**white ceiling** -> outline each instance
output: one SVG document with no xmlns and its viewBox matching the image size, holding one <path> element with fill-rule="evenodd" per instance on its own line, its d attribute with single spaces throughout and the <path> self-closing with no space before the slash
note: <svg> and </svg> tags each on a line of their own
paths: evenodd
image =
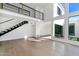
<svg viewBox="0 0 79 59">
<path fill-rule="evenodd" d="M 24 4 L 29 6 L 35 9 L 43 9 L 53 4 L 51 3 L 24 3 Z"/>
<path fill-rule="evenodd" d="M 33 8 L 34 8 L 38 7 L 43 8 L 53 3 L 23 3 L 25 4 Z"/>
</svg>

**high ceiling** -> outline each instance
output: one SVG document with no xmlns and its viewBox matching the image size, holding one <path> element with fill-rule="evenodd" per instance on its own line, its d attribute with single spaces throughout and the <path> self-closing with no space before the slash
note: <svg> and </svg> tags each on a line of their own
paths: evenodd
<svg viewBox="0 0 79 59">
<path fill-rule="evenodd" d="M 51 3 L 24 3 L 24 4 L 29 6 L 35 9 L 39 9 L 37 10 L 42 9 L 43 9 L 53 4 Z"/>
</svg>

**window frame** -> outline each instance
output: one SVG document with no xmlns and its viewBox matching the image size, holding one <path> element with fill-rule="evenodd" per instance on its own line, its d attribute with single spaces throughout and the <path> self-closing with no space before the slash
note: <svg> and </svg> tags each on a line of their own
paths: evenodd
<svg viewBox="0 0 79 59">
<path fill-rule="evenodd" d="M 53 25 L 54 20 L 58 20 L 63 19 L 65 20 L 65 23 L 63 29 L 64 27 L 63 31 L 64 37 L 63 39 L 65 40 L 61 40 L 62 42 L 71 43 L 79 46 L 79 44 L 72 43 L 75 41 L 70 42 L 69 39 L 69 32 L 68 34 L 69 30 L 69 27 L 68 29 L 69 25 L 69 17 L 75 16 L 79 15 L 79 11 L 74 11 L 76 12 L 69 13 L 69 3 L 65 3 L 64 6 L 64 13 L 65 14 L 54 17 L 53 15 L 52 23 L 50 24 L 52 24 L 51 28 L 52 32 L 51 30 L 51 36 L 52 40 L 56 40 L 54 41 L 58 40 L 57 41 L 59 40 L 55 39 L 54 35 L 55 36 L 53 33 L 54 33 L 53 29 L 54 31 L 54 23 Z M 53 11 L 53 13 L 54 13 L 54 12 Z M 78 43 L 79 43 L 79 42 L 78 41 Z"/>
</svg>

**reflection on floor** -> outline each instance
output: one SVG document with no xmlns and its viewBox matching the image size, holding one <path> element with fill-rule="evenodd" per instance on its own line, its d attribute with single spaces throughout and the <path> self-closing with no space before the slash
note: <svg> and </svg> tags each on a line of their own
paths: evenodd
<svg viewBox="0 0 79 59">
<path fill-rule="evenodd" d="M 51 36 L 44 36 L 46 37 L 42 37 L 42 38 L 51 39 Z"/>
<path fill-rule="evenodd" d="M 36 40 L 32 38 L 29 39 L 31 40 L 26 40 L 22 39 L 14 40 L 2 42 L 0 44 L 0 55 L 21 55 L 30 56 L 39 55 L 37 56 L 44 55 L 53 55 L 51 54 L 52 52 L 50 51 L 54 50 L 52 48 L 52 43 L 54 43 L 50 40 L 46 40 L 42 39 L 40 40 Z"/>
<path fill-rule="evenodd" d="M 68 55 L 75 56 L 79 56 L 79 46 L 71 45 L 72 44 L 67 44 L 60 42 L 54 41 L 50 39 L 40 38 L 35 39 L 33 38 L 28 38 L 27 40 L 23 39 L 12 40 L 10 41 L 0 42 L 0 55 L 5 55 L 20 56 L 58 56 L 56 55 L 61 56 L 65 56 L 63 55 L 70 56 Z"/>
</svg>

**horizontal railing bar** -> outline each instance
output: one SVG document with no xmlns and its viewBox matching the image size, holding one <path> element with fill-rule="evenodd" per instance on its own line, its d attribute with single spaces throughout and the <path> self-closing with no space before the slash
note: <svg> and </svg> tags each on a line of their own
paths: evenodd
<svg viewBox="0 0 79 59">
<path fill-rule="evenodd" d="M 33 8 L 26 5 L 22 3 L 19 4 L 23 4 L 22 5 L 27 7 L 40 13 L 43 13 Z"/>
<path fill-rule="evenodd" d="M 13 4 L 5 3 L 6 4 L 7 4 L 14 7 L 25 10 L 25 11 L 29 12 L 31 12 L 27 10 L 17 6 L 11 5 Z"/>
<path fill-rule="evenodd" d="M 15 19 L 11 19 L 0 23 L 1 24 L 14 20 Z"/>
</svg>

